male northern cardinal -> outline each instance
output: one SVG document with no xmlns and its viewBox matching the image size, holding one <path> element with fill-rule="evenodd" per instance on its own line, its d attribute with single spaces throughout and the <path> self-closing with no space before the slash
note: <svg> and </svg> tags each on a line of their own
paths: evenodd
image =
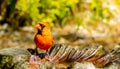
<svg viewBox="0 0 120 69">
<path fill-rule="evenodd" d="M 37 53 L 37 48 L 39 48 L 43 50 L 47 50 L 45 51 L 48 52 L 48 49 L 52 46 L 53 42 L 53 37 L 50 30 L 50 25 L 46 22 L 41 22 L 37 25 L 36 26 L 36 27 L 38 31 L 34 38 L 34 41 L 36 45 L 36 49 L 35 49 Z M 33 56 L 31 56 L 29 63 L 34 63 L 32 64 L 36 63 L 39 63 L 36 58 L 35 55 Z M 48 53 L 47 52 L 47 54 L 48 54 Z"/>
<path fill-rule="evenodd" d="M 45 22 L 42 22 L 37 25 L 36 26 L 36 27 L 38 31 L 34 38 L 35 43 L 37 48 L 38 48 L 48 51 L 48 49 L 52 46 L 53 42 L 53 37 L 50 30 L 50 25 L 49 24 Z"/>
</svg>

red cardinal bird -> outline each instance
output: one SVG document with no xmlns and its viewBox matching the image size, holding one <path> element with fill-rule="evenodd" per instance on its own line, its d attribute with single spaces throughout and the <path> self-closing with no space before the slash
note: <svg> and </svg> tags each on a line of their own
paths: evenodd
<svg viewBox="0 0 120 69">
<path fill-rule="evenodd" d="M 53 42 L 53 37 L 50 30 L 50 25 L 46 22 L 41 22 L 37 25 L 36 26 L 36 27 L 38 31 L 34 38 L 34 39 L 36 46 L 36 54 L 37 52 L 37 48 L 39 48 L 47 51 L 46 52 L 48 52 L 48 49 L 52 46 Z M 38 62 L 35 56 L 31 56 L 29 63 L 33 63 L 33 64 Z M 48 54 L 49 53 L 47 53 L 47 54 Z"/>
<path fill-rule="evenodd" d="M 53 42 L 53 37 L 50 30 L 50 25 L 49 24 L 45 22 L 42 22 L 37 25 L 36 26 L 36 27 L 38 31 L 36 35 L 35 36 L 34 40 L 37 48 L 38 48 L 48 51 L 48 49 L 52 46 Z"/>
</svg>

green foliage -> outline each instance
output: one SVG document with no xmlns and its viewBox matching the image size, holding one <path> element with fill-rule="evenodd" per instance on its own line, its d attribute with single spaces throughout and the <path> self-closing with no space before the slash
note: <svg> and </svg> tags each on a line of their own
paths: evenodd
<svg viewBox="0 0 120 69">
<path fill-rule="evenodd" d="M 94 13 L 93 14 L 92 18 L 95 20 L 96 20 L 109 19 L 107 18 L 112 16 L 109 16 L 110 14 L 109 10 L 110 11 L 107 6 L 106 8 L 103 4 L 108 3 L 106 0 L 102 1 L 103 0 L 92 0 L 90 8 L 91 8 Z"/>
<path fill-rule="evenodd" d="M 83 19 L 82 20 L 82 23 L 80 20 L 81 24 L 80 22 L 81 25 L 85 25 L 86 23 L 87 26 L 91 25 L 92 26 L 93 25 L 94 26 L 98 24 L 103 23 L 104 24 L 105 23 L 110 24 L 110 20 L 114 18 L 119 14 L 118 9 L 120 11 L 118 7 L 117 9 L 117 7 L 115 3 L 119 1 L 117 0 L 114 1 L 110 0 L 103 0 L 105 1 L 101 0 L 80 0 L 82 1 L 78 3 L 80 4 L 77 6 L 79 9 L 83 9 L 77 12 L 79 13 L 74 12 L 77 14 L 80 13 L 79 17 L 77 16 L 78 19 L 77 20 L 78 25 L 79 25 L 79 20 Z M 76 18 L 76 16 L 74 17 Z"/>
<path fill-rule="evenodd" d="M 39 4 L 39 0 L 19 0 L 18 5 L 17 3 L 18 10 L 21 10 L 23 14 L 24 13 L 28 13 L 32 19 L 33 19 L 37 20 L 39 16 L 39 9 L 38 11 Z"/>
<path fill-rule="evenodd" d="M 79 25 L 77 26 L 84 25 L 94 25 L 99 23 L 103 23 L 104 22 L 109 24 L 109 21 L 119 14 L 120 10 L 118 9 L 120 8 L 119 4 L 120 4 L 119 0 L 112 1 L 112 0 L 79 0 L 2 0 L 4 1 L 0 1 L 0 23 L 3 22 L 8 22 L 13 25 L 15 26 L 16 24 L 16 29 L 19 25 L 23 24 L 24 25 L 32 25 L 41 21 L 46 22 L 48 22 L 52 25 L 50 26 L 54 26 L 54 24 L 58 24 L 62 26 L 63 26 L 68 23 L 75 23 Z M 32 20 L 32 21 L 30 20 L 31 18 Z M 26 23 L 28 24 L 25 24 Z"/>
<path fill-rule="evenodd" d="M 53 22 L 57 22 L 57 21 L 61 23 L 61 24 L 65 23 L 65 20 L 64 20 L 67 16 L 71 15 L 70 11 L 72 7 L 73 8 L 78 2 L 78 0 L 26 0 L 28 1 L 23 0 L 19 0 L 18 5 L 18 9 L 23 11 L 29 14 L 34 20 L 38 22 L 39 21 L 46 21 L 51 23 L 52 26 L 53 24 Z"/>
<path fill-rule="evenodd" d="M 10 13 L 12 13 L 15 7 L 17 0 L 10 0 Z"/>
</svg>

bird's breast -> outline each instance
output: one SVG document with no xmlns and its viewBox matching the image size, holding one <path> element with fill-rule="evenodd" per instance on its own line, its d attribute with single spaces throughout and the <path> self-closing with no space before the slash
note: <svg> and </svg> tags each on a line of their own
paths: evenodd
<svg viewBox="0 0 120 69">
<path fill-rule="evenodd" d="M 41 49 L 48 50 L 52 45 L 53 41 L 53 37 L 50 35 L 36 35 L 34 40 L 36 44 L 37 47 Z"/>
</svg>

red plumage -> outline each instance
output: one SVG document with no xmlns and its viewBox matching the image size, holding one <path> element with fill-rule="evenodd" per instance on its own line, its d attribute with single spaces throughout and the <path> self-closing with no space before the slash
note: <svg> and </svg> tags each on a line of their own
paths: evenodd
<svg viewBox="0 0 120 69">
<path fill-rule="evenodd" d="M 48 51 L 48 49 L 52 46 L 53 42 L 53 37 L 50 30 L 50 25 L 49 24 L 45 22 L 42 22 L 37 25 L 36 26 L 36 27 L 38 31 L 34 38 L 34 41 L 36 45 L 35 54 L 35 55 L 33 55 L 30 57 L 29 64 L 40 64 L 39 59 L 37 58 L 36 54 L 37 56 L 37 48 L 38 48 Z M 49 56 L 49 55 L 47 52 L 48 56 Z"/>
<path fill-rule="evenodd" d="M 38 31 L 39 32 L 35 35 L 34 40 L 37 47 L 38 48 L 48 51 L 47 50 L 52 46 L 53 42 L 53 37 L 50 30 L 50 25 L 48 23 L 42 22 L 37 25 L 36 26 L 36 27 Z"/>
</svg>

